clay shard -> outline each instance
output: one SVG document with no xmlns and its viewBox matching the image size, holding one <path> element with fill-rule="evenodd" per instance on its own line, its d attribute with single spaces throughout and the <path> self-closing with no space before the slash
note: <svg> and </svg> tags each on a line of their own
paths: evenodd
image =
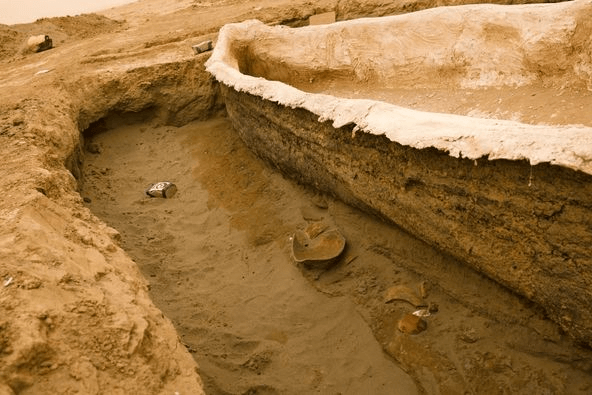
<svg viewBox="0 0 592 395">
<path fill-rule="evenodd" d="M 410 304 L 415 307 L 424 307 L 428 304 L 420 298 L 412 289 L 404 285 L 396 285 L 391 287 L 386 291 L 385 296 L 385 303 L 388 303 L 396 301 L 401 301 L 406 302 Z"/>
<path fill-rule="evenodd" d="M 397 326 L 399 331 L 403 333 L 413 335 L 418 334 L 422 332 L 427 329 L 427 322 L 422 318 L 418 316 L 408 313 L 400 320 Z"/>
<path fill-rule="evenodd" d="M 324 267 L 330 263 L 340 255 L 344 250 L 346 241 L 339 231 L 332 229 L 320 233 L 311 238 L 306 231 L 296 231 L 292 239 L 292 251 L 293 259 L 298 263 L 302 263 L 309 266 Z"/>
</svg>

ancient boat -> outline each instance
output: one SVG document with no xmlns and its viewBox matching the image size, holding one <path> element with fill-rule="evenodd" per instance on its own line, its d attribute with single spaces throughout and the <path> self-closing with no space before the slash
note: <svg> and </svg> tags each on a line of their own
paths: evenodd
<svg viewBox="0 0 592 395">
<path fill-rule="evenodd" d="M 332 24 L 302 27 L 268 26 L 254 20 L 222 27 L 213 53 L 205 67 L 219 81 L 230 120 L 246 144 L 260 156 L 296 180 L 332 194 L 349 203 L 388 220 L 543 307 L 547 315 L 577 340 L 592 346 L 592 122 L 577 125 L 566 122 L 526 123 L 497 117 L 422 111 L 388 101 L 389 91 L 418 96 L 416 92 L 444 92 L 457 100 L 470 100 L 474 95 L 487 94 L 495 98 L 499 89 L 524 101 L 542 91 L 552 98 L 569 91 L 576 98 L 590 97 L 592 86 L 592 1 L 576 1 L 567 3 L 501 6 L 497 5 L 473 5 L 436 8 L 403 15 L 343 21 Z M 578 103 L 580 114 L 592 111 L 589 102 Z M 553 112 L 553 108 L 530 108 L 530 112 Z"/>
</svg>

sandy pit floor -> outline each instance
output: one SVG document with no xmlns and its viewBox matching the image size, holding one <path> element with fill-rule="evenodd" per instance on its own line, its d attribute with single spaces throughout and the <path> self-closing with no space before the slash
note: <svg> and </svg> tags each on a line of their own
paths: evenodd
<svg viewBox="0 0 592 395">
<path fill-rule="evenodd" d="M 373 394 L 446 393 L 514 393 L 588 393 L 592 387 L 592 352 L 571 344 L 537 308 L 394 227 L 290 181 L 249 152 L 223 116 L 177 128 L 151 125 L 149 112 L 141 116 L 112 116 L 87 129 L 82 195 L 93 212 L 122 233 L 123 245 L 149 281 L 152 300 L 173 322 L 183 342 L 198 363 L 208 394 L 288 394 L 311 393 Z M 290 238 L 294 231 L 320 222 L 340 230 L 348 240 L 344 256 L 329 270 L 312 270 L 293 263 L 290 254 Z M 397 330 L 397 321 L 417 308 L 404 301 L 385 302 L 386 293 L 395 286 L 406 286 L 418 295 L 423 288 L 426 302 L 438 305 L 438 311 L 426 318 L 427 330 L 417 335 L 404 335 Z M 176 183 L 179 192 L 171 199 L 148 198 L 143 192 L 151 183 L 166 180 Z"/>
<path fill-rule="evenodd" d="M 121 231 L 126 249 L 140 265 L 143 273 L 150 281 L 153 300 L 175 322 L 184 342 L 199 363 L 208 393 L 311 393 L 384 393 L 388 389 L 401 394 L 413 393 L 414 383 L 381 349 L 364 320 L 356 311 L 356 304 L 344 297 L 333 298 L 316 290 L 287 259 L 286 248 L 290 232 L 306 223 L 302 216 L 326 217 L 327 213 L 315 208 L 306 193 L 261 164 L 240 142 L 225 119 L 214 119 L 180 128 L 162 127 L 153 128 L 148 123 L 120 126 L 91 138 L 91 144 L 99 146 L 105 153 L 91 156 L 86 162 L 83 195 L 91 199 L 91 209 Z M 180 191 L 171 199 L 151 199 L 142 193 L 152 180 L 174 181 Z"/>
</svg>

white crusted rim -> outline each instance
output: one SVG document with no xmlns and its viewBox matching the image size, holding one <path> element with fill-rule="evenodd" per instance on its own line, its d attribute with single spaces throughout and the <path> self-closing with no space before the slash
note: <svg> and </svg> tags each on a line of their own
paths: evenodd
<svg viewBox="0 0 592 395">
<path fill-rule="evenodd" d="M 282 26 L 268 27 L 258 21 L 247 21 L 242 23 L 226 25 L 221 30 L 217 44 L 211 57 L 206 64 L 206 69 L 220 82 L 240 92 L 245 92 L 291 108 L 303 108 L 317 115 L 320 122 L 331 121 L 335 128 L 350 124 L 355 125 L 355 130 L 385 136 L 394 142 L 419 149 L 433 147 L 446 152 L 451 156 L 475 159 L 485 157 L 489 159 L 528 160 L 530 164 L 549 163 L 562 166 L 592 174 L 592 128 L 575 125 L 558 126 L 532 125 L 506 120 L 500 120 L 418 111 L 374 100 L 340 98 L 324 94 L 307 93 L 284 83 L 246 75 L 239 71 L 237 59 L 233 57 L 232 44 L 235 39 L 254 39 L 260 34 L 279 29 L 290 29 Z M 553 7 L 560 7 L 564 11 L 570 7 L 578 8 L 591 6 L 592 2 L 587 0 L 569 3 L 525 6 L 519 6 L 526 12 L 536 9 L 554 13 Z M 394 17 L 376 18 L 337 23 L 341 26 L 350 23 L 378 23 L 395 18 L 408 18 L 409 14 Z M 472 5 L 472 10 L 492 5 Z M 316 26 L 307 28 L 323 29 L 328 27 Z M 452 12 L 455 7 L 448 7 Z"/>
</svg>

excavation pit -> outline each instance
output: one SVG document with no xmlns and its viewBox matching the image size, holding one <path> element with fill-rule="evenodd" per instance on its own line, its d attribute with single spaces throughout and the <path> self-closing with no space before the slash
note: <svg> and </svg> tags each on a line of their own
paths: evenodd
<svg viewBox="0 0 592 395">
<path fill-rule="evenodd" d="M 592 278 L 587 273 L 592 264 L 592 239 L 592 122 L 589 108 L 592 103 L 591 3 L 587 2 L 515 6 L 477 5 L 437 8 L 403 15 L 355 20 L 293 29 L 281 26 L 269 27 L 255 20 L 224 26 L 207 68 L 221 84 L 229 116 L 244 142 L 259 155 L 300 182 L 318 187 L 357 207 L 379 215 L 545 308 L 547 314 L 575 339 L 592 345 L 592 313 L 588 307 Z M 399 103 L 430 110 L 420 111 L 394 104 Z"/>
<path fill-rule="evenodd" d="M 289 256 L 289 237 L 294 227 L 303 227 L 307 223 L 300 214 L 301 207 L 314 208 L 311 192 L 290 182 L 257 158 L 243 145 L 226 118 L 215 118 L 178 127 L 155 126 L 150 123 L 126 123 L 119 117 L 120 123 L 107 120 L 110 129 L 87 135 L 87 144 L 100 147 L 100 153 L 85 153 L 81 193 L 94 213 L 120 232 L 123 247 L 135 261 L 149 283 L 151 299 L 174 323 L 183 342 L 200 365 L 200 373 L 208 394 L 244 393 L 266 387 L 265 393 L 297 393 L 337 391 L 378 392 L 385 387 L 400 388 L 401 394 L 416 392 L 414 381 L 388 358 L 348 297 L 331 298 L 321 293 L 300 272 Z M 179 190 L 172 199 L 152 199 L 144 195 L 145 184 L 153 178 L 173 179 Z M 323 214 L 328 217 L 349 215 L 351 209 L 335 201 L 336 209 Z"/>
<path fill-rule="evenodd" d="M 190 45 L 210 39 L 220 47 L 216 33 L 222 24 L 249 15 L 276 25 L 277 21 L 292 21 L 295 27 L 317 10 L 308 3 L 275 4 L 256 10 L 248 2 L 209 4 L 206 8 L 191 1 L 143 0 L 122 11 L 109 10 L 111 19 L 96 15 L 43 20 L 16 28 L 0 26 L 8 45 L 0 49 L 0 145 L 3 156 L 0 182 L 6 198 L 0 202 L 0 392 L 30 394 L 114 392 L 201 394 L 200 374 L 209 394 L 390 393 L 490 393 L 493 389 L 508 392 L 587 394 L 592 386 L 590 349 L 576 342 L 568 321 L 580 318 L 569 309 L 585 304 L 562 295 L 555 302 L 567 307 L 558 323 L 540 305 L 509 291 L 460 261 L 382 219 L 389 216 L 374 206 L 385 201 L 413 202 L 397 218 L 409 219 L 428 191 L 436 202 L 448 203 L 437 217 L 462 214 L 465 222 L 489 223 L 490 232 L 515 241 L 528 256 L 545 256 L 547 244 L 515 237 L 515 228 L 535 229 L 527 220 L 534 218 L 554 247 L 551 255 L 561 264 L 541 267 L 561 284 L 579 278 L 568 271 L 574 268 L 586 282 L 587 271 L 581 264 L 588 244 L 582 219 L 588 218 L 589 173 L 544 161 L 532 166 L 526 159 L 460 158 L 438 149 L 396 145 L 386 135 L 376 136 L 348 121 L 335 129 L 331 117 L 321 118 L 311 109 L 294 109 L 292 102 L 262 102 L 245 91 L 235 96 L 231 84 L 217 84 L 203 66 L 212 53 L 195 54 Z M 418 75 L 418 84 L 401 81 L 395 87 L 362 73 L 368 83 L 352 90 L 344 81 L 365 81 L 329 71 L 302 78 L 295 69 L 280 77 L 301 92 L 331 94 L 332 99 L 379 99 L 382 102 L 432 112 L 513 119 L 525 124 L 545 123 L 561 127 L 574 122 L 590 127 L 586 78 L 588 16 L 558 32 L 574 32 L 569 56 L 541 57 L 560 64 L 554 71 L 539 67 L 536 82 L 519 87 L 456 86 L 442 83 L 460 75 L 459 68 Z M 291 259 L 290 236 L 318 220 L 341 230 L 349 242 L 345 251 L 330 269 L 304 270 Z M 352 180 L 359 192 L 379 177 L 369 167 L 382 163 L 385 169 L 401 169 L 402 179 L 390 173 L 384 179 L 396 187 L 371 192 L 369 199 L 353 199 L 345 185 L 324 170 L 349 169 L 341 180 Z M 418 308 L 388 290 L 407 289 L 431 315 L 423 317 L 428 325 L 414 336 L 399 332 L 398 323 Z M 13 55 L 22 38 L 42 25 L 57 45 L 49 52 Z M 353 12 L 377 15 L 395 6 L 408 11 L 409 2 L 382 4 L 376 14 L 368 10 L 372 2 L 339 2 L 338 20 Z M 311 152 L 297 160 L 265 165 L 258 157 L 299 155 L 316 146 L 337 148 L 329 162 L 316 162 L 323 152 Z M 171 199 L 153 199 L 143 193 L 153 181 L 172 180 L 180 187 Z M 498 248 L 507 257 L 507 272 L 524 279 L 533 262 Z M 257 121 L 270 129 L 265 139 L 253 140 L 244 132 Z M 434 221 L 433 236 L 457 234 L 460 228 Z M 478 246 L 463 238 L 453 251 L 479 253 Z M 260 69 L 258 47 L 242 47 Z M 582 254 L 564 254 L 566 248 L 575 251 L 578 243 L 563 243 L 561 238 L 581 241 Z M 499 43 L 499 25 L 481 29 Z M 267 149 L 263 142 L 285 140 L 287 147 Z M 514 216 L 515 197 L 530 216 Z M 253 71 L 264 88 L 273 76 Z M 228 119 L 222 110 L 221 90 L 226 96 Z M 394 154 L 390 161 L 375 153 L 387 151 Z M 462 176 L 468 181 L 452 184 L 449 179 Z M 500 36 L 514 44 L 510 30 Z M 420 213 L 415 222 L 434 219 Z M 240 63 L 239 71 L 248 72 L 249 64 Z M 503 190 L 488 189 L 488 185 L 505 185 Z M 153 4 L 159 13 L 148 14 Z"/>
<path fill-rule="evenodd" d="M 514 371 L 502 370 L 495 374 L 497 382 L 510 388 L 517 379 L 530 375 L 533 369 L 540 374 L 540 388 L 553 388 L 554 384 L 541 378 L 557 370 L 570 369 L 570 383 L 581 387 L 590 380 L 586 368 L 577 361 L 590 359 L 588 352 L 573 345 L 545 315 L 541 309 L 403 231 L 326 195 L 326 204 L 318 205 L 318 191 L 294 183 L 256 157 L 243 143 L 227 118 L 216 117 L 179 126 L 160 125 L 149 112 L 160 112 L 156 108 L 141 114 L 116 114 L 96 123 L 85 135 L 86 146 L 95 147 L 84 155 L 81 193 L 90 210 L 121 234 L 121 245 L 134 260 L 149 283 L 151 300 L 174 324 L 182 343 L 201 367 L 199 371 L 208 394 L 256 392 L 266 393 L 347 391 L 380 393 L 386 384 L 401 388 L 404 394 L 427 388 L 432 378 L 422 374 L 406 375 L 403 371 L 421 368 L 460 388 L 468 385 L 483 389 L 490 386 L 487 364 L 473 369 L 468 378 L 452 375 L 442 364 L 449 359 L 471 361 L 478 353 L 500 353 L 499 342 L 509 345 L 501 351 L 512 358 Z M 295 227 L 304 230 L 319 219 L 340 229 L 348 241 L 348 251 L 334 266 L 319 272 L 301 268 L 292 262 L 290 238 Z M 398 331 L 397 324 L 411 307 L 406 303 L 384 303 L 384 293 L 396 283 L 421 290 L 428 303 L 440 305 L 439 311 L 427 318 L 429 328 L 420 334 L 421 349 Z M 545 338 L 551 338 L 573 354 L 573 360 L 560 362 L 546 359 L 542 366 L 531 361 L 532 350 L 516 349 L 515 344 L 537 343 L 534 353 L 545 352 Z M 174 180 L 180 191 L 171 199 L 152 199 L 143 193 L 147 182 L 160 177 Z M 496 339 L 493 343 L 474 341 L 468 349 L 455 346 L 468 330 L 475 337 Z M 440 347 L 455 350 L 442 357 Z"/>
</svg>

